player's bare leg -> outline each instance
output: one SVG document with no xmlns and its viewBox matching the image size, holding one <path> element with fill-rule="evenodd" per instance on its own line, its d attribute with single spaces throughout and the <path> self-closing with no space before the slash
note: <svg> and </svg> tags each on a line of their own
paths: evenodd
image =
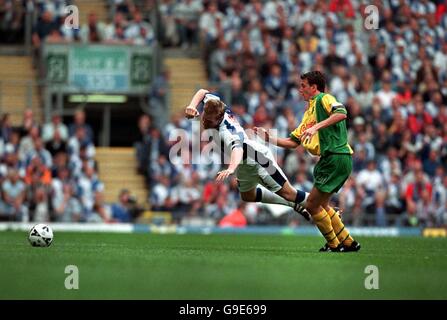
<svg viewBox="0 0 447 320">
<path fill-rule="evenodd" d="M 240 192 L 241 198 L 243 201 L 250 202 L 256 202 L 256 188 L 254 188 L 246 192 Z"/>
<path fill-rule="evenodd" d="M 276 194 L 289 201 L 294 204 L 293 209 L 301 215 L 307 220 L 310 221 L 310 215 L 306 209 L 307 202 L 306 202 L 308 194 L 303 191 L 295 189 L 287 180 L 283 186 Z"/>
</svg>

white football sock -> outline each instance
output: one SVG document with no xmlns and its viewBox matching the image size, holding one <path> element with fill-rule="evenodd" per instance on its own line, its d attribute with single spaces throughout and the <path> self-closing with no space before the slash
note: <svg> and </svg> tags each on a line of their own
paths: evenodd
<svg viewBox="0 0 447 320">
<path fill-rule="evenodd" d="M 257 188 L 257 202 L 268 203 L 275 204 L 279 204 L 287 206 L 294 208 L 294 202 L 288 201 L 280 196 L 266 189 Z M 259 200 L 259 197 L 259 193 L 261 193 L 261 196 Z"/>
</svg>

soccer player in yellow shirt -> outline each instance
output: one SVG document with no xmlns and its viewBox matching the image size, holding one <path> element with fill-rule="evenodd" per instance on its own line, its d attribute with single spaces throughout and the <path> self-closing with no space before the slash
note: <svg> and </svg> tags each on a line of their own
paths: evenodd
<svg viewBox="0 0 447 320">
<path fill-rule="evenodd" d="M 329 200 L 334 193 L 338 192 L 348 178 L 352 170 L 352 155 L 353 151 L 347 140 L 347 130 L 345 122 L 347 115 L 345 107 L 330 94 L 324 93 L 326 82 L 323 74 L 318 71 L 312 71 L 301 75 L 300 93 L 305 100 L 309 102 L 301 123 L 287 138 L 271 137 L 264 128 L 253 128 L 258 135 L 264 136 L 265 140 L 277 146 L 293 149 L 301 145 L 313 155 L 321 157 L 313 170 L 314 184 L 307 200 L 306 210 L 311 214 L 314 222 L 328 242 L 319 251 L 343 252 L 360 250 L 360 244 L 352 238 L 337 212 L 329 204 Z"/>
</svg>

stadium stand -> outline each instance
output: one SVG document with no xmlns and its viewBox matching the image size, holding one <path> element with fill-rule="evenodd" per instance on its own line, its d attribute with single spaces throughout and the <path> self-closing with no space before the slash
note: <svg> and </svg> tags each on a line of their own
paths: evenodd
<svg viewBox="0 0 447 320">
<path fill-rule="evenodd" d="M 198 24 L 200 38 L 199 42 L 209 81 L 230 87 L 232 110 L 246 127 L 260 126 L 277 128 L 284 137 L 297 125 L 304 110 L 305 105 L 298 95 L 299 73 L 318 68 L 327 74 L 329 83 L 328 90 L 347 106 L 349 114 L 348 124 L 352 143 L 355 149 L 354 162 L 355 168 L 352 178 L 340 193 L 337 202 L 345 211 L 344 219 L 353 225 L 444 225 L 446 208 L 445 173 L 447 160 L 445 119 L 447 98 L 446 47 L 446 18 L 443 1 L 372 1 L 337 1 L 204 1 Z M 296 184 L 305 190 L 309 184 L 314 161 L 300 159 L 298 166 L 284 169 Z M 377 30 L 365 30 L 364 23 L 367 16 L 365 8 L 370 3 L 378 8 L 379 22 Z M 175 8 L 189 1 L 165 1 L 164 6 L 172 10 L 164 10 L 166 22 L 176 12 Z M 280 152 L 278 162 L 291 165 L 296 153 Z M 225 215 L 237 206 L 237 200 L 227 195 Z M 196 208 L 193 201 L 189 203 L 195 214 L 206 216 L 207 201 L 201 208 Z M 172 193 L 178 188 L 182 189 L 181 183 L 172 180 L 168 188 Z M 206 177 L 198 185 L 204 185 L 204 195 L 212 181 Z M 186 181 L 201 169 L 197 168 L 186 176 Z M 187 125 L 178 121 L 176 127 L 181 128 Z M 171 35 L 169 39 L 177 39 L 177 35 Z M 218 204 L 215 197 L 210 203 Z"/>
<path fill-rule="evenodd" d="M 328 90 L 347 106 L 350 142 L 354 149 L 354 173 L 337 197 L 335 204 L 342 208 L 347 224 L 380 226 L 395 225 L 444 226 L 447 222 L 447 18 L 444 2 L 439 0 L 420 0 L 355 1 L 349 0 L 245 1 L 201 1 L 195 0 L 131 1 L 26 1 L 3 0 L 0 12 L 0 40 L 2 44 L 23 43 L 27 27 L 25 18 L 30 11 L 34 12 L 32 39 L 35 59 L 40 57 L 41 42 L 163 46 L 163 70 L 153 78 L 142 120 L 134 119 L 137 139 L 128 142 L 128 148 L 134 143 L 136 159 L 129 149 L 110 150 L 96 147 L 93 154 L 88 154 L 88 144 L 82 132 L 68 138 L 66 155 L 54 156 L 50 166 L 34 159 L 36 148 L 42 135 L 30 123 L 42 124 L 51 118 L 36 78 L 40 67 L 32 69 L 31 55 L 19 57 L 0 57 L 0 103 L 2 114 L 2 184 L 6 183 L 3 195 L 16 185 L 14 167 L 30 191 L 23 201 L 29 201 L 29 218 L 78 221 L 113 221 L 110 203 L 117 200 L 122 188 L 128 188 L 142 203 L 146 223 L 157 212 L 172 212 L 172 221 L 178 223 L 190 218 L 212 219 L 217 223 L 240 206 L 235 178 L 225 185 L 214 184 L 213 177 L 220 168 L 218 164 L 184 164 L 169 157 L 169 134 L 180 128 L 192 136 L 192 124 L 179 114 L 197 88 L 206 86 L 222 95 L 245 127 L 260 126 L 277 129 L 282 136 L 287 136 L 301 120 L 305 105 L 298 93 L 300 73 L 314 69 L 323 70 L 328 77 Z M 293 151 L 276 150 L 280 164 L 295 186 L 308 190 L 315 160 L 301 150 Z M 271 214 L 270 208 L 247 204 L 244 209 L 248 224 L 300 224 L 301 220 L 288 216 L 278 219 Z M 64 6 L 77 4 L 81 14 L 81 30 L 63 28 Z M 378 8 L 378 29 L 365 29 L 368 14 L 364 9 L 371 4 Z M 43 180 L 48 169 L 55 181 L 71 181 L 65 186 L 59 182 L 52 188 Z M 25 108 L 32 108 L 33 115 L 25 117 L 23 126 L 17 115 L 29 113 Z M 2 219 L 12 219 L 6 203 Z M 2 79 L 15 79 L 22 81 L 20 86 Z M 59 137 L 49 140 L 55 145 L 60 145 Z M 40 172 L 41 178 L 33 177 L 33 171 Z M 106 140 L 95 139 L 95 145 Z"/>
<path fill-rule="evenodd" d="M 0 103 L 2 112 L 9 114 L 12 125 L 17 126 L 21 124 L 22 116 L 25 109 L 32 109 L 36 119 L 42 119 L 40 104 L 39 89 L 36 80 L 36 72 L 32 66 L 32 60 L 30 57 L 16 56 L 0 56 L 0 93 L 1 99 Z"/>
</svg>

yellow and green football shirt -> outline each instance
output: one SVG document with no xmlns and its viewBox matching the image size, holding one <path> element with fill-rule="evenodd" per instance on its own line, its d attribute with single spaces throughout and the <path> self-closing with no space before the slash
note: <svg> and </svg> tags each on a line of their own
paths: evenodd
<svg viewBox="0 0 447 320">
<path fill-rule="evenodd" d="M 348 143 L 347 138 L 347 130 L 345 121 L 341 121 L 328 127 L 321 129 L 309 140 L 305 141 L 301 141 L 300 137 L 305 130 L 326 119 L 333 113 L 340 113 L 347 114 L 346 108 L 331 95 L 324 93 L 320 93 L 313 97 L 309 102 L 308 107 L 305 112 L 302 120 L 299 126 L 290 134 L 290 138 L 304 146 L 312 155 L 319 156 L 324 156 L 328 154 L 352 154 L 353 150 Z"/>
</svg>

